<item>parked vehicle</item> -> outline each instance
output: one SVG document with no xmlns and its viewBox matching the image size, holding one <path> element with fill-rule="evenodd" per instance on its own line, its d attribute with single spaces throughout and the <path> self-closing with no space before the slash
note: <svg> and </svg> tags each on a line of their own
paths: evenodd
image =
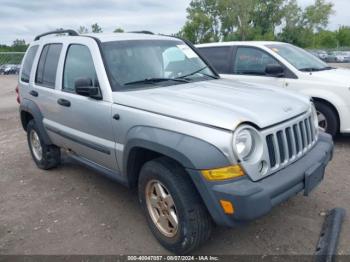
<svg viewBox="0 0 350 262">
<path fill-rule="evenodd" d="M 350 133 L 350 70 L 333 68 L 302 49 L 289 44 L 277 42 L 256 42 L 237 42 L 215 43 L 196 45 L 199 50 L 212 64 L 216 69 L 224 78 L 240 80 L 258 84 L 262 84 L 300 92 L 313 98 L 317 111 L 320 126 L 333 136 L 339 133 Z"/>
<path fill-rule="evenodd" d="M 327 52 L 322 50 L 310 50 L 309 53 L 324 61 L 326 61 L 327 60 L 328 56 Z"/>
<path fill-rule="evenodd" d="M 19 65 L 9 64 L 5 64 L 0 67 L 0 74 L 8 75 L 13 74 L 18 74 L 20 69 L 20 66 Z"/>
<path fill-rule="evenodd" d="M 336 53 L 337 60 L 340 62 L 349 63 L 350 61 L 350 53 L 348 52 L 340 52 Z"/>
<path fill-rule="evenodd" d="M 138 187 L 139 200 L 152 233 L 164 247 L 178 254 L 187 253 L 209 239 L 213 221 L 219 225 L 233 227 L 262 216 L 270 211 L 273 207 L 300 192 L 307 196 L 323 179 L 325 168 L 332 156 L 333 146 L 331 136 L 319 131 L 315 107 L 307 97 L 272 88 L 263 88 L 220 78 L 189 43 L 174 37 L 135 33 L 79 35 L 71 29 L 46 33 L 37 37 L 29 47 L 24 59 L 19 81 L 18 98 L 20 102 L 20 116 L 32 157 L 37 166 L 42 169 L 55 168 L 60 162 L 61 148 L 73 159 L 90 167 L 131 188 Z M 70 34 L 45 39 L 46 34 Z"/>
</svg>

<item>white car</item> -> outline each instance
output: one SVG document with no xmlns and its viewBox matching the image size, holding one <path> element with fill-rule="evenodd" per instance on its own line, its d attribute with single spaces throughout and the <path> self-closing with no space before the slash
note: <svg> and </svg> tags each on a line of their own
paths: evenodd
<svg viewBox="0 0 350 262">
<path fill-rule="evenodd" d="M 334 68 L 304 50 L 293 45 L 279 42 L 263 42 L 253 41 L 251 42 L 229 42 L 215 43 L 196 45 L 198 49 L 224 78 L 239 80 L 247 82 L 261 84 L 293 90 L 312 97 L 317 108 L 320 127 L 324 129 L 333 136 L 339 133 L 350 133 L 350 70 Z"/>
</svg>

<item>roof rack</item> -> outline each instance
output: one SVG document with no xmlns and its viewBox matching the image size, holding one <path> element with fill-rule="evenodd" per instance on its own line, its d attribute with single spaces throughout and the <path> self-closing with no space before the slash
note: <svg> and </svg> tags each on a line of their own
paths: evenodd
<svg viewBox="0 0 350 262">
<path fill-rule="evenodd" d="M 142 31 L 131 31 L 128 33 L 132 33 L 147 34 L 154 35 L 154 33 L 150 31 L 144 30 L 140 30 Z"/>
<path fill-rule="evenodd" d="M 34 41 L 36 41 L 40 39 L 41 37 L 53 34 L 61 34 L 66 33 L 70 36 L 76 36 L 80 35 L 74 30 L 70 29 L 65 30 L 64 29 L 60 30 L 56 30 L 44 33 L 39 35 L 35 37 Z"/>
</svg>

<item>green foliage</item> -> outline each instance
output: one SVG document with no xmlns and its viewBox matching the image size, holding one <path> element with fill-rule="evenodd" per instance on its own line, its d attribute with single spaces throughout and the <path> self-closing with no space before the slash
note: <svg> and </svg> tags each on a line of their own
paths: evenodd
<svg viewBox="0 0 350 262">
<path fill-rule="evenodd" d="M 255 1 L 254 10 L 252 14 L 252 20 L 255 28 L 258 28 L 262 35 L 272 36 L 270 34 L 274 34 L 276 26 L 281 24 L 284 13 L 284 6 L 285 0 L 266 0 L 262 1 Z"/>
<path fill-rule="evenodd" d="M 221 35 L 224 40 L 232 40 L 239 39 L 244 40 L 248 39 L 251 34 L 251 15 L 254 10 L 254 6 L 257 0 L 218 0 L 218 16 L 221 23 L 221 30 L 220 28 Z"/>
<path fill-rule="evenodd" d="M 101 27 L 96 23 L 91 25 L 91 29 L 92 33 L 102 33 L 103 31 Z"/>
<path fill-rule="evenodd" d="M 338 46 L 337 33 L 335 32 L 323 30 L 315 34 L 315 40 L 314 47 L 319 48 L 335 48 Z"/>
<path fill-rule="evenodd" d="M 303 9 L 299 6 L 297 0 L 192 0 L 187 10 L 187 20 L 181 31 L 177 34 L 195 43 L 219 41 L 258 40 L 278 40 L 291 43 L 303 47 L 335 47 L 339 45 L 349 45 L 350 37 L 350 28 L 341 28 L 337 33 L 324 30 L 329 24 L 330 15 L 334 14 L 333 8 L 333 4 L 324 0 L 314 0 L 314 3 Z"/>
<path fill-rule="evenodd" d="M 112 32 L 117 33 L 124 33 L 124 30 L 121 28 L 119 27 L 117 28 Z"/>
<path fill-rule="evenodd" d="M 343 46 L 350 47 L 350 27 L 346 26 L 341 26 L 343 27 L 340 27 L 336 33 L 337 33 L 337 39 L 340 46 Z"/>
<path fill-rule="evenodd" d="M 190 5 L 187 9 L 188 16 L 187 17 L 188 20 L 178 35 L 187 39 L 194 43 L 209 42 L 219 41 L 219 28 L 218 5 L 218 1 L 214 0 L 192 0 Z"/>
<path fill-rule="evenodd" d="M 78 30 L 77 30 L 79 34 L 85 34 L 89 33 L 89 29 L 87 27 L 83 26 L 79 26 Z"/>
<path fill-rule="evenodd" d="M 319 31 L 327 27 L 329 23 L 329 19 L 332 14 L 334 13 L 333 9 L 333 5 L 332 3 L 328 3 L 324 0 L 315 0 L 315 4 L 306 7 L 304 12 L 303 15 L 303 22 L 305 26 L 314 31 Z"/>
<path fill-rule="evenodd" d="M 15 40 L 14 40 L 12 45 L 10 46 L 4 45 L 0 45 L 0 52 L 25 52 L 28 47 L 28 43 L 27 45 L 24 39 L 17 39 Z"/>
</svg>

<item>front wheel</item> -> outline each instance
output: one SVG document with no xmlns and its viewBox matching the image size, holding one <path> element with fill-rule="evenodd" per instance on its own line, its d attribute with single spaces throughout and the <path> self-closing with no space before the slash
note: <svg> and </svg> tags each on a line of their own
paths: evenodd
<svg viewBox="0 0 350 262">
<path fill-rule="evenodd" d="M 328 105 L 325 103 L 316 101 L 315 104 L 316 109 L 318 118 L 319 126 L 320 127 L 328 133 L 334 137 L 337 134 L 339 125 L 337 115 L 333 108 L 332 108 Z"/>
<path fill-rule="evenodd" d="M 141 170 L 139 180 L 139 201 L 146 215 L 147 221 L 153 234 L 160 243 L 167 249 L 176 254 L 186 254 L 197 247 L 209 238 L 211 231 L 212 223 L 211 218 L 187 173 L 182 167 L 175 162 L 167 158 L 160 158 L 146 163 Z"/>
</svg>

